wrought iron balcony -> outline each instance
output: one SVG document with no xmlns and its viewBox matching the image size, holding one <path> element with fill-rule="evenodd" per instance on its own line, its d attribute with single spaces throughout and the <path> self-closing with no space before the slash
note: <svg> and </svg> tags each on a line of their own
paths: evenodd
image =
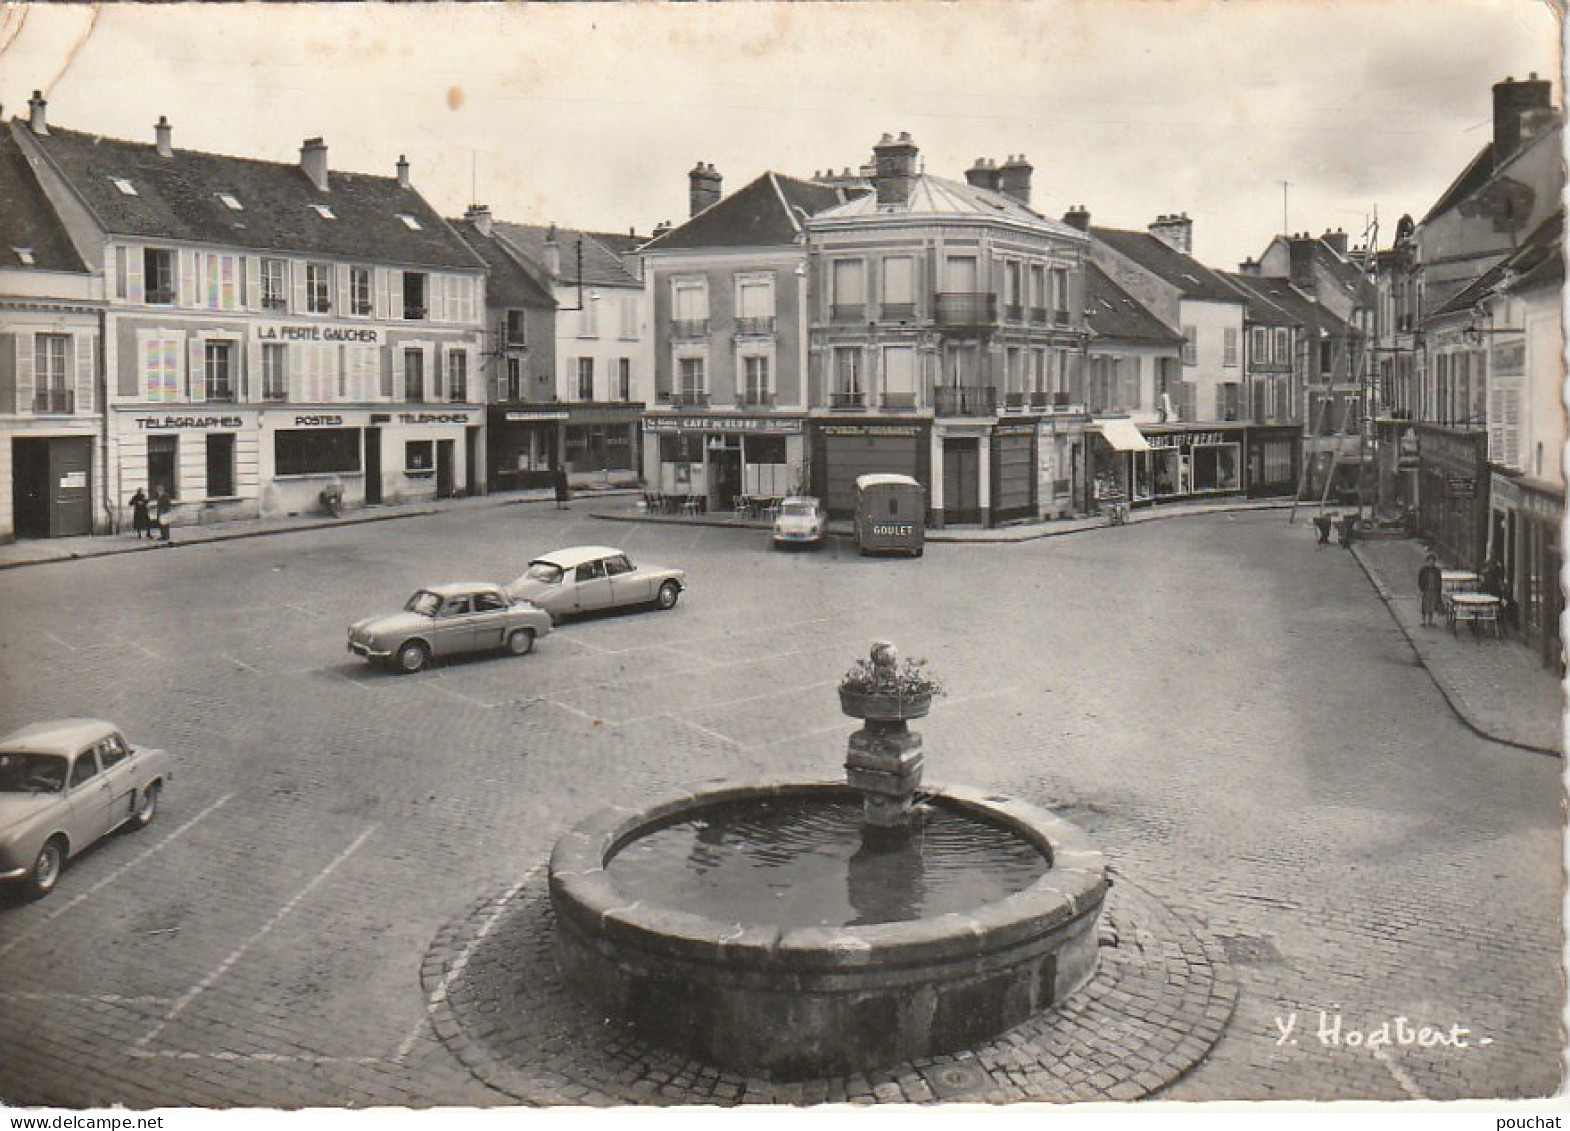
<svg viewBox="0 0 1570 1131">
<path fill-rule="evenodd" d="M 35 391 L 33 411 L 37 414 L 71 414 L 75 412 L 74 391 L 69 389 L 40 389 Z"/>
<path fill-rule="evenodd" d="M 978 416 L 995 414 L 997 406 L 997 391 L 995 386 L 939 386 L 934 391 L 934 410 L 938 416 Z"/>
<path fill-rule="evenodd" d="M 229 380 L 208 380 L 205 387 L 205 399 L 210 402 L 233 402 L 235 398 L 233 385 Z"/>
<path fill-rule="evenodd" d="M 1046 324 L 1048 320 L 1048 312 L 1045 307 L 1037 306 L 1031 306 L 1029 313 L 1029 321 L 1035 324 Z"/>
<path fill-rule="evenodd" d="M 750 408 L 772 408 L 775 403 L 775 396 L 772 391 L 760 389 L 746 389 L 743 394 L 740 402 L 743 407 Z"/>
<path fill-rule="evenodd" d="M 706 407 L 709 403 L 709 394 L 707 390 L 693 389 L 679 389 L 671 391 L 670 398 L 670 403 L 680 406 Z"/>
<path fill-rule="evenodd" d="M 1071 319 L 1069 310 L 1055 310 L 1053 313 L 1053 324 L 1056 326 L 1069 326 Z"/>
<path fill-rule="evenodd" d="M 838 409 L 863 407 L 865 403 L 865 393 L 861 390 L 832 390 L 829 395 L 830 407 Z"/>
<path fill-rule="evenodd" d="M 891 411 L 912 411 L 916 409 L 916 394 L 912 392 L 884 392 L 881 401 L 883 409 Z"/>
<path fill-rule="evenodd" d="M 880 313 L 883 320 L 888 321 L 909 321 L 914 319 L 916 315 L 916 304 L 912 302 L 885 302 L 880 305 Z"/>
<path fill-rule="evenodd" d="M 955 328 L 977 328 L 995 325 L 997 321 L 997 304 L 995 295 L 987 292 L 947 292 L 936 295 L 936 321 L 941 326 Z"/>
<path fill-rule="evenodd" d="M 1023 305 L 1016 303 L 1005 304 L 1005 319 L 1012 322 L 1020 322 L 1024 320 L 1024 309 Z"/>
<path fill-rule="evenodd" d="M 736 318 L 736 335 L 747 337 L 764 337 L 774 335 L 776 318 L 772 316 L 753 316 Z"/>
<path fill-rule="evenodd" d="M 866 319 L 866 303 L 836 303 L 831 305 L 830 316 L 832 322 L 858 322 Z"/>
<path fill-rule="evenodd" d="M 711 332 L 708 318 L 700 319 L 673 319 L 671 323 L 671 334 L 674 339 L 698 339 L 707 338 Z"/>
</svg>

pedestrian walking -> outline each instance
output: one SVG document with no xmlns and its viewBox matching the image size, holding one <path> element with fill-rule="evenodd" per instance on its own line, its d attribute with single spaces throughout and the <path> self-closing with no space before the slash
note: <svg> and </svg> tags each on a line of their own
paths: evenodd
<svg viewBox="0 0 1570 1131">
<path fill-rule="evenodd" d="M 564 468 L 558 464 L 552 469 L 552 479 L 556 509 L 569 509 L 568 505 L 570 496 L 567 474 Z"/>
<path fill-rule="evenodd" d="M 1329 545 L 1330 536 L 1334 521 L 1334 515 L 1325 513 L 1321 513 L 1313 519 L 1313 524 L 1318 532 L 1318 546 Z"/>
<path fill-rule="evenodd" d="M 1422 623 L 1426 626 L 1434 624 L 1436 616 L 1440 610 L 1442 587 L 1442 576 L 1435 554 L 1428 554 L 1424 564 L 1418 572 L 1418 586 L 1421 598 Z"/>
<path fill-rule="evenodd" d="M 1350 513 L 1341 517 L 1339 524 L 1339 545 L 1345 549 L 1350 549 L 1355 541 L 1357 519 L 1356 515 Z"/>
<path fill-rule="evenodd" d="M 155 511 L 161 544 L 172 545 L 171 526 L 172 511 L 174 505 L 166 487 L 159 486 L 155 504 Z"/>
<path fill-rule="evenodd" d="M 149 513 L 149 501 L 144 489 L 138 488 L 130 499 L 129 504 L 132 510 L 134 535 L 139 539 L 152 537 Z"/>
</svg>

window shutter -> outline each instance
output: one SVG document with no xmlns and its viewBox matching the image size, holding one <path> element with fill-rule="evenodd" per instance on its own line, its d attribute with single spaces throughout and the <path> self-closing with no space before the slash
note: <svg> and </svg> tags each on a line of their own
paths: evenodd
<svg viewBox="0 0 1570 1131">
<path fill-rule="evenodd" d="M 448 363 L 453 350 L 449 347 L 433 346 L 431 354 L 432 364 L 432 375 L 430 383 L 433 395 L 430 399 L 436 402 L 444 401 L 447 387 L 445 367 Z"/>
<path fill-rule="evenodd" d="M 196 255 L 194 251 L 181 249 L 176 253 L 178 276 L 177 284 L 176 305 L 187 307 L 200 305 L 199 297 Z"/>
<path fill-rule="evenodd" d="M 262 343 L 253 337 L 246 344 L 239 398 L 243 403 L 263 399 L 262 394 L 263 378 Z"/>
<path fill-rule="evenodd" d="M 406 400 L 405 383 L 404 347 L 400 345 L 392 345 L 391 350 L 391 365 L 392 381 L 390 396 L 399 400 Z"/>
<path fill-rule="evenodd" d="M 286 272 L 288 276 L 289 288 L 290 313 L 304 313 L 307 309 L 306 282 L 305 264 L 291 261 L 287 267 Z"/>
<path fill-rule="evenodd" d="M 404 272 L 394 269 L 388 269 L 387 274 L 388 302 L 388 318 L 395 320 L 403 319 L 405 314 L 404 281 Z"/>
<path fill-rule="evenodd" d="M 388 290 L 389 282 L 387 268 L 375 267 L 372 271 L 372 283 L 374 312 L 376 319 L 387 320 L 389 316 L 390 303 Z"/>
<path fill-rule="evenodd" d="M 348 265 L 339 263 L 333 265 L 334 292 L 331 308 L 341 316 L 352 314 L 350 298 L 349 271 Z"/>
<path fill-rule="evenodd" d="M 124 250 L 126 265 L 126 301 L 133 305 L 145 305 L 145 268 L 144 249 L 135 245 L 129 245 Z"/>
<path fill-rule="evenodd" d="M 16 412 L 24 414 L 32 414 L 34 410 L 35 383 L 34 378 L 34 360 L 35 340 L 34 335 L 27 333 L 14 334 L 16 367 Z"/>
<path fill-rule="evenodd" d="M 433 274 L 427 277 L 428 319 L 434 322 L 443 322 L 447 320 L 447 289 L 451 277 L 445 275 Z"/>
<path fill-rule="evenodd" d="M 435 347 L 430 345 L 421 345 L 421 350 L 423 358 L 423 399 L 427 404 L 436 401 L 440 386 L 440 381 L 435 369 L 437 360 Z"/>
<path fill-rule="evenodd" d="M 260 309 L 261 301 L 261 277 L 260 256 L 244 256 L 243 260 L 244 304 L 245 309 L 255 311 Z"/>
<path fill-rule="evenodd" d="M 94 353 L 95 337 L 85 334 L 71 336 L 69 349 L 74 353 L 75 373 L 75 413 L 88 414 L 94 412 L 95 362 Z"/>
<path fill-rule="evenodd" d="M 189 360 L 187 390 L 187 399 L 193 402 L 205 402 L 205 377 L 204 354 L 205 342 L 200 336 L 194 336 L 188 340 L 188 354 Z"/>
</svg>

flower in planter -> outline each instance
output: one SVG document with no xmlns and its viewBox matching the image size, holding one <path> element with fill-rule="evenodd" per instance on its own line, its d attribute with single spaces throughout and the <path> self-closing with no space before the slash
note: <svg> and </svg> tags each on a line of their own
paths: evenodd
<svg viewBox="0 0 1570 1131">
<path fill-rule="evenodd" d="M 907 659 L 901 663 L 893 643 L 881 641 L 873 645 L 870 658 L 857 660 L 841 679 L 840 691 L 861 695 L 883 696 L 901 699 L 925 698 L 944 694 L 942 681 L 929 671 L 926 659 Z"/>
</svg>

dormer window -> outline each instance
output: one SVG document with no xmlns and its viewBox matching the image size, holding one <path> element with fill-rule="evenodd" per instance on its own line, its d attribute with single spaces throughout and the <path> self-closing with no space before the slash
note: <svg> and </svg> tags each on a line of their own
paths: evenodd
<svg viewBox="0 0 1570 1131">
<path fill-rule="evenodd" d="M 134 197 L 139 195 L 133 183 L 128 179 L 117 177 L 110 177 L 112 182 L 121 194 Z"/>
<path fill-rule="evenodd" d="M 397 214 L 398 218 L 408 229 L 416 231 L 423 230 L 422 226 L 416 217 L 405 213 Z"/>
<path fill-rule="evenodd" d="M 221 192 L 217 194 L 219 200 L 229 209 L 236 212 L 243 211 L 243 206 L 237 197 L 231 193 Z"/>
<path fill-rule="evenodd" d="M 310 206 L 323 220 L 336 220 L 336 217 L 329 205 L 317 203 Z"/>
<path fill-rule="evenodd" d="M 14 247 L 13 251 L 20 263 L 25 266 L 35 266 L 35 258 L 31 248 L 23 247 Z"/>
</svg>

